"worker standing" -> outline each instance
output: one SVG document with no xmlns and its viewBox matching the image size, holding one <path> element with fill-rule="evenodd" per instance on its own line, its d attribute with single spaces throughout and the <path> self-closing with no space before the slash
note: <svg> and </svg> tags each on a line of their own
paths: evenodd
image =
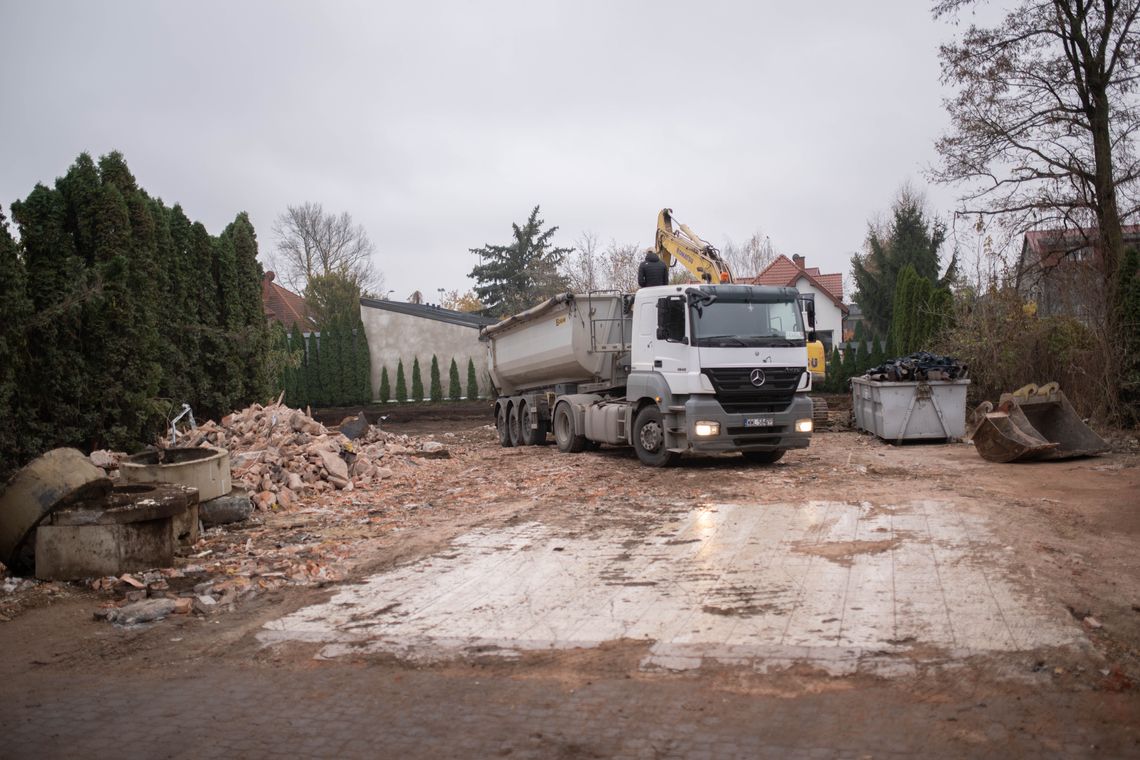
<svg viewBox="0 0 1140 760">
<path fill-rule="evenodd" d="M 638 283 L 639 287 L 659 286 L 668 284 L 668 266 L 662 262 L 653 249 L 648 249 L 643 262 L 639 265 L 638 274 Z"/>
</svg>

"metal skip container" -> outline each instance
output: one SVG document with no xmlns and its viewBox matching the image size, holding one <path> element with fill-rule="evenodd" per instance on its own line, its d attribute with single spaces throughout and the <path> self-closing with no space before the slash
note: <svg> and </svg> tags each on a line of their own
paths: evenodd
<svg viewBox="0 0 1140 760">
<path fill-rule="evenodd" d="M 966 437 L 966 395 L 969 379 L 917 381 L 878 381 L 860 377 L 851 378 L 853 397 L 853 408 L 856 427 L 886 440 L 898 443 L 910 440 L 946 440 Z"/>
</svg>

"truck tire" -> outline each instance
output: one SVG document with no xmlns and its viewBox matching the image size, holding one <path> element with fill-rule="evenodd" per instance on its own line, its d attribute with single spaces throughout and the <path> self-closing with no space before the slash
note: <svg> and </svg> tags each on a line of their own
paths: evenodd
<svg viewBox="0 0 1140 760">
<path fill-rule="evenodd" d="M 655 467 L 668 467 L 674 465 L 680 457 L 680 453 L 669 451 L 666 447 L 665 425 L 660 411 L 655 405 L 649 404 L 638 413 L 634 423 L 632 440 L 635 451 L 643 464 Z"/>
<path fill-rule="evenodd" d="M 508 433 L 511 446 L 517 447 L 525 445 L 522 421 L 520 417 L 520 405 L 516 404 L 512 404 L 508 419 Z"/>
<path fill-rule="evenodd" d="M 576 429 L 574 416 L 569 404 L 564 402 L 556 406 L 553 420 L 554 434 L 559 451 L 563 453 L 579 453 L 587 447 L 588 442 L 584 435 L 579 434 Z"/>
<path fill-rule="evenodd" d="M 528 422 L 527 418 L 530 412 L 529 405 L 523 405 L 519 414 L 521 430 L 521 437 L 524 445 L 540 445 L 545 443 L 547 434 L 546 423 L 544 419 L 539 418 L 537 429 L 532 429 Z"/>
<path fill-rule="evenodd" d="M 742 452 L 744 459 L 753 464 L 772 464 L 780 460 L 784 455 L 786 450 L 781 449 L 777 449 L 772 451 L 748 451 Z"/>
<path fill-rule="evenodd" d="M 499 407 L 496 417 L 496 428 L 499 442 L 502 447 L 512 447 L 509 434 L 509 416 L 508 405 L 504 404 Z"/>
</svg>

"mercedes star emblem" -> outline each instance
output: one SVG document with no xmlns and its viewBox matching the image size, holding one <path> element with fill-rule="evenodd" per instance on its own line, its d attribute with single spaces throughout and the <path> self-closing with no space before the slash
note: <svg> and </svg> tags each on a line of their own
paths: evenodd
<svg viewBox="0 0 1140 760">
<path fill-rule="evenodd" d="M 760 387 L 765 383 L 766 379 L 764 371 L 758 368 L 751 371 L 750 378 L 751 384 L 756 387 Z"/>
</svg>

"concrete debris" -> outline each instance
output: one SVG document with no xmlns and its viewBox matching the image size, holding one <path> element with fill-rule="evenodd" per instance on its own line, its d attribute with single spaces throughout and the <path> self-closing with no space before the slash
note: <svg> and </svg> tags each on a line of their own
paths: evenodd
<svg viewBox="0 0 1140 760">
<path fill-rule="evenodd" d="M 104 449 L 91 452 L 89 459 L 93 465 L 100 468 L 109 473 L 119 468 L 119 463 L 127 455 L 123 452 L 116 452 Z"/>
<path fill-rule="evenodd" d="M 368 425 L 363 414 L 348 419 L 339 432 L 330 430 L 301 411 L 278 403 L 267 406 L 255 405 L 226 416 L 219 422 L 206 422 L 180 440 L 180 446 L 211 446 L 229 449 L 233 479 L 248 488 L 255 510 L 265 511 L 277 508 L 290 509 L 300 500 L 329 491 L 349 492 L 390 477 L 393 469 L 387 466 L 395 456 L 449 459 L 450 453 L 445 445 L 437 441 L 387 433 L 374 425 Z"/>
<path fill-rule="evenodd" d="M 133 625 L 160 620 L 173 613 L 177 607 L 176 599 L 160 598 L 131 603 L 119 608 L 102 609 L 95 613 L 96 619 L 103 619 L 119 625 Z"/>
<path fill-rule="evenodd" d="M 199 507 L 199 517 L 203 525 L 208 527 L 244 521 L 250 518 L 253 511 L 253 506 L 248 491 L 239 487 L 235 487 L 227 495 L 201 503 Z"/>
</svg>

